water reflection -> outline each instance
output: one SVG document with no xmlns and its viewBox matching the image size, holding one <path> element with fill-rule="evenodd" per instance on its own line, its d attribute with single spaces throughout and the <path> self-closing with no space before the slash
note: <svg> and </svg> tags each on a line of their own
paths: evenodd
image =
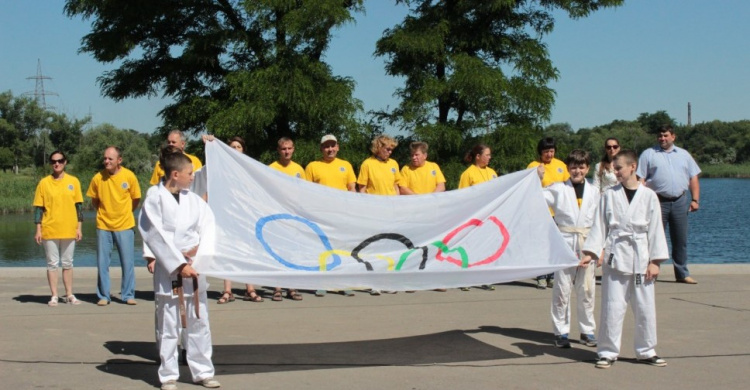
<svg viewBox="0 0 750 390">
<path fill-rule="evenodd" d="M 44 251 L 42 247 L 34 242 L 35 227 L 33 220 L 33 214 L 28 214 L 17 214 L 0 216 L 0 267 L 42 267 L 46 264 Z M 74 267 L 96 267 L 96 226 L 95 215 L 94 211 L 84 212 L 84 221 L 82 225 L 83 239 L 75 245 Z M 140 235 L 136 232 L 135 239 L 135 266 L 145 266 L 145 262 L 142 258 L 142 241 Z M 120 267 L 119 256 L 116 250 L 113 250 L 112 261 L 112 266 Z"/>
</svg>

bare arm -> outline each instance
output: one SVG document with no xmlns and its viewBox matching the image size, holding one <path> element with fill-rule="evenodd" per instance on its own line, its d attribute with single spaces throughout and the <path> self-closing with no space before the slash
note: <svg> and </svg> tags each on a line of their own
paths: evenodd
<svg viewBox="0 0 750 390">
<path fill-rule="evenodd" d="M 694 201 L 691 201 L 690 208 L 689 206 L 689 211 L 694 212 L 698 210 L 699 208 L 700 191 L 700 187 L 698 177 L 697 175 L 691 178 L 689 184 L 689 189 L 691 196 Z"/>
<path fill-rule="evenodd" d="M 435 190 L 432 192 L 445 192 L 445 183 L 441 182 L 442 183 L 437 183 Z"/>
<path fill-rule="evenodd" d="M 347 185 L 347 190 L 351 192 L 357 192 L 356 189 L 355 183 L 353 182 L 348 184 Z"/>
<path fill-rule="evenodd" d="M 415 195 L 415 194 L 412 190 L 407 187 L 402 186 L 398 186 L 399 190 L 400 191 L 398 191 L 400 195 Z"/>
</svg>

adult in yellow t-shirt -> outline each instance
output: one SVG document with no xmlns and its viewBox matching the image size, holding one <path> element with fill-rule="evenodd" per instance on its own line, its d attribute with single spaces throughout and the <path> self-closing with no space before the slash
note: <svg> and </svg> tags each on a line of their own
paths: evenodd
<svg viewBox="0 0 750 390">
<path fill-rule="evenodd" d="M 321 138 L 320 145 L 322 156 L 321 160 L 310 162 L 305 169 L 305 173 L 307 180 L 330 187 L 346 191 L 354 192 L 356 179 L 352 166 L 349 162 L 336 157 L 339 150 L 339 145 L 335 136 L 331 134 L 326 134 Z M 316 296 L 321 297 L 325 296 L 328 291 L 321 289 L 315 292 Z M 342 293 L 346 296 L 354 296 L 353 290 L 349 289 L 345 289 Z"/>
<path fill-rule="evenodd" d="M 372 141 L 371 148 L 372 155 L 361 164 L 357 183 L 359 186 L 359 192 L 363 193 L 379 195 L 399 195 L 399 185 L 401 181 L 401 176 L 398 165 L 390 156 L 397 143 L 394 139 L 388 136 L 382 135 L 377 137 Z"/>
<path fill-rule="evenodd" d="M 491 159 L 491 150 L 487 145 L 481 144 L 477 144 L 465 155 L 464 160 L 471 164 L 461 175 L 458 188 L 460 189 L 468 187 L 494 179 L 498 177 L 497 173 L 491 168 L 488 165 Z"/>
<path fill-rule="evenodd" d="M 542 186 L 546 187 L 553 183 L 567 181 L 570 177 L 566 164 L 560 160 L 555 158 L 556 144 L 553 137 L 545 137 L 538 142 L 537 149 L 539 158 L 528 165 L 526 169 L 537 167 L 540 165 L 544 165 L 544 174 L 542 178 Z M 538 289 L 545 289 L 548 287 L 552 288 L 554 284 L 554 274 L 548 274 L 546 275 L 541 275 L 536 278 Z M 551 208 L 550 213 L 554 218 L 554 213 Z"/>
<path fill-rule="evenodd" d="M 335 136 L 328 134 L 322 137 L 320 145 L 320 149 L 323 157 L 319 160 L 311 162 L 306 166 L 305 171 L 307 180 L 330 187 L 346 191 L 355 191 L 355 186 L 356 178 L 352 166 L 349 162 L 336 157 L 339 150 L 339 145 Z"/>
<path fill-rule="evenodd" d="M 277 150 L 279 157 L 277 160 L 268 165 L 274 169 L 293 177 L 296 177 L 305 180 L 306 178 L 305 172 L 303 168 L 292 160 L 294 149 L 294 143 L 289 137 L 283 137 L 278 141 Z M 302 295 L 298 293 L 296 289 L 287 289 L 287 298 L 292 300 L 299 301 L 303 299 Z M 274 301 L 282 301 L 282 290 L 280 287 L 276 287 L 272 299 Z"/>
<path fill-rule="evenodd" d="M 472 163 L 461 175 L 458 188 L 465 188 L 494 179 L 498 177 L 497 173 L 493 169 L 488 166 L 491 159 L 491 150 L 487 145 L 481 144 L 477 144 L 463 157 L 466 162 Z M 493 290 L 496 288 L 491 285 L 483 285 L 482 287 L 487 290 Z M 470 287 L 461 287 L 461 291 L 469 291 Z"/>
<path fill-rule="evenodd" d="M 109 267 L 111 260 L 110 255 L 113 245 L 117 245 L 122 271 L 121 294 L 121 301 L 131 305 L 137 304 L 134 298 L 135 288 L 134 265 L 134 231 L 135 221 L 133 213 L 140 201 L 141 191 L 136 177 L 133 172 L 121 166 L 122 160 L 120 148 L 115 147 L 108 147 L 104 152 L 104 169 L 94 176 L 87 191 L 87 196 L 92 199 L 92 204 L 97 211 L 97 264 L 98 272 L 97 295 L 99 299 L 96 305 L 105 306 L 111 302 L 110 289 Z"/>
<path fill-rule="evenodd" d="M 52 167 L 52 174 L 42 179 L 37 186 L 33 202 L 34 212 L 34 219 L 36 226 L 35 241 L 44 247 L 47 264 L 47 278 L 51 294 L 51 298 L 47 305 L 55 307 L 58 303 L 58 295 L 57 290 L 58 278 L 57 267 L 62 264 L 62 274 L 65 293 L 61 301 L 76 305 L 81 303 L 73 294 L 73 257 L 76 241 L 80 241 L 82 237 L 82 205 L 83 199 L 79 180 L 74 176 L 67 174 L 64 170 L 68 160 L 62 151 L 57 150 L 50 154 L 49 161 Z"/>
<path fill-rule="evenodd" d="M 183 132 L 175 129 L 170 131 L 167 138 L 167 145 L 177 147 L 191 160 L 193 167 L 193 172 L 197 171 L 203 166 L 200 160 L 195 156 L 184 152 L 186 145 L 186 139 Z M 158 160 L 155 165 L 153 173 L 149 183 L 152 185 L 157 185 L 165 173 Z"/>
<path fill-rule="evenodd" d="M 402 181 L 399 185 L 399 190 L 401 195 L 425 194 L 429 193 L 445 191 L 445 178 L 437 163 L 427 161 L 428 144 L 424 142 L 412 142 L 410 145 L 410 164 L 402 167 L 401 172 Z"/>
</svg>

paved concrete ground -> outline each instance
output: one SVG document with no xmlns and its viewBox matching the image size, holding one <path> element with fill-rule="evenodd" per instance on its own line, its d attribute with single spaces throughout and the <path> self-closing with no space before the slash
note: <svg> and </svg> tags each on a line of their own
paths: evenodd
<svg viewBox="0 0 750 390">
<path fill-rule="evenodd" d="M 217 377 L 227 389 L 484 389 L 625 389 L 678 388 L 683 389 L 746 388 L 750 361 L 750 265 L 690 266 L 700 285 L 674 284 L 670 268 L 665 266 L 657 290 L 659 353 L 670 365 L 661 369 L 632 362 L 632 314 L 625 325 L 622 358 L 609 370 L 594 369 L 595 350 L 576 344 L 568 351 L 553 348 L 549 315 L 550 291 L 537 291 L 530 280 L 498 286 L 496 290 L 402 293 L 372 297 L 362 292 L 351 298 L 333 294 L 321 299 L 306 293 L 303 301 L 250 303 L 239 300 L 228 305 L 216 305 L 222 283 L 213 279 L 209 300 Z M 142 268 L 137 271 L 137 306 L 127 306 L 115 300 L 109 307 L 96 307 L 94 268 L 75 269 L 75 293 L 85 304 L 47 307 L 49 296 L 43 268 L 3 268 L 0 272 L 0 388 L 9 389 L 140 389 L 157 387 L 153 321 L 153 300 L 150 277 Z M 179 389 L 201 388 L 190 383 L 187 368 L 183 368 Z M 113 278 L 119 275 L 119 269 L 113 269 Z"/>
</svg>

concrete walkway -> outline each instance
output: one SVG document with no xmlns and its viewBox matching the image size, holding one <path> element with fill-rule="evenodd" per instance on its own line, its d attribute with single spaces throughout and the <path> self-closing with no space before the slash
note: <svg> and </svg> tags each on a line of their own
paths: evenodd
<svg viewBox="0 0 750 390">
<path fill-rule="evenodd" d="M 665 266 L 657 288 L 659 355 L 668 360 L 669 367 L 657 368 L 634 363 L 632 314 L 626 319 L 621 359 L 609 370 L 594 369 L 595 349 L 575 344 L 568 351 L 553 348 L 549 311 L 551 290 L 537 291 L 530 280 L 497 286 L 495 290 L 402 293 L 372 297 L 363 292 L 351 297 L 330 294 L 322 299 L 305 292 L 303 301 L 250 303 L 239 300 L 225 305 L 216 305 L 222 282 L 211 279 L 210 312 L 217 377 L 226 389 L 323 389 L 330 390 L 387 389 L 708 389 L 746 389 L 750 355 L 750 265 L 690 265 L 698 285 L 674 284 L 670 266 Z M 137 270 L 137 306 L 122 305 L 116 298 L 108 307 L 95 306 L 95 268 L 75 269 L 75 294 L 85 302 L 79 306 L 63 305 L 50 309 L 44 268 L 3 268 L 0 272 L 0 382 L 3 389 L 144 389 L 158 387 L 153 321 L 154 310 L 150 276 L 143 268 Z M 199 389 L 190 382 L 187 367 L 183 367 L 179 389 Z M 112 269 L 112 277 L 119 277 L 119 269 Z M 113 290 L 119 286 L 119 280 L 112 280 Z M 574 325 L 571 338 L 578 338 Z"/>
</svg>

